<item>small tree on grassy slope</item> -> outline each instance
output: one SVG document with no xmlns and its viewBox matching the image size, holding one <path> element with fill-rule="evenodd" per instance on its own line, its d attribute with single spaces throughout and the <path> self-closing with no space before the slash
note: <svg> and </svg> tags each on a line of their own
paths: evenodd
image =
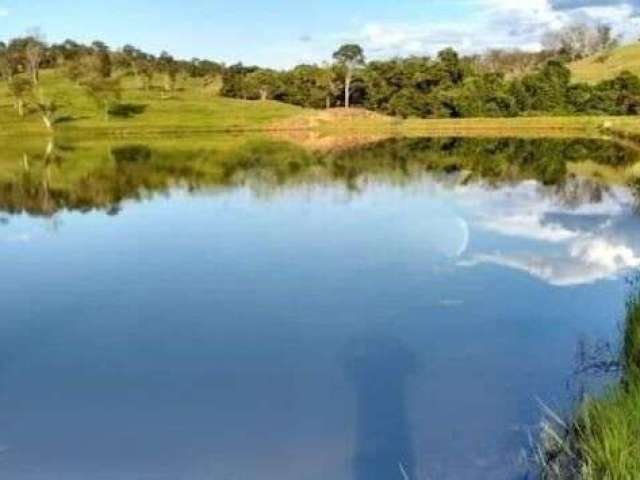
<svg viewBox="0 0 640 480">
<path fill-rule="evenodd" d="M 19 116 L 20 117 L 24 117 L 24 107 L 27 100 L 32 94 L 33 88 L 31 81 L 23 77 L 13 77 L 8 83 L 10 92 L 14 99 L 14 104 Z"/>
<path fill-rule="evenodd" d="M 101 78 L 93 78 L 84 83 L 84 85 L 89 96 L 95 103 L 104 115 L 105 120 L 109 120 L 109 113 L 112 107 L 116 105 L 120 101 L 122 94 L 120 82 L 118 78 L 111 79 Z"/>
</svg>

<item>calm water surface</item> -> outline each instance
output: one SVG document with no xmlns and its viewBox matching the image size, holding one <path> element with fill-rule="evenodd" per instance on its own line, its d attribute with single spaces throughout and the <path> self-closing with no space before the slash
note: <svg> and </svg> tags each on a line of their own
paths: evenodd
<svg viewBox="0 0 640 480">
<path fill-rule="evenodd" d="M 522 479 L 528 471 L 522 461 L 542 414 L 538 399 L 560 410 L 570 407 L 576 350 L 582 339 L 615 339 L 626 290 L 624 277 L 640 264 L 640 220 L 634 214 L 635 197 L 626 187 L 602 184 L 603 175 L 575 176 L 571 172 L 604 169 L 610 178 L 634 158 L 622 148 L 596 142 L 550 141 L 392 141 L 346 153 L 312 155 L 286 145 L 233 140 L 243 146 L 163 145 L 56 145 L 47 155 L 40 146 L 10 147 L 0 154 L 0 290 L 0 477 L 14 480 L 263 479 L 293 480 Z"/>
</svg>

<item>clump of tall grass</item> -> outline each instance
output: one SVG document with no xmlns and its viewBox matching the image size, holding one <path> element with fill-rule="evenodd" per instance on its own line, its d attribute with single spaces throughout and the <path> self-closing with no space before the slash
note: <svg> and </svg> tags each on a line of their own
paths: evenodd
<svg viewBox="0 0 640 480">
<path fill-rule="evenodd" d="M 640 289 L 636 286 L 627 304 L 627 311 L 621 355 L 622 377 L 620 383 L 609 389 L 602 397 L 587 399 L 580 408 L 573 424 L 569 426 L 564 425 L 560 419 L 552 418 L 543 428 L 543 477 L 548 479 L 565 480 L 571 479 L 592 480 L 627 480 L 640 479 Z"/>
<path fill-rule="evenodd" d="M 616 387 L 604 397 L 587 401 L 581 410 L 577 425 L 578 431 L 577 439 L 581 461 L 582 479 L 587 480 L 628 480 L 640 478 L 640 383 L 636 381 Z"/>
<path fill-rule="evenodd" d="M 625 383 L 640 383 L 640 289 L 636 283 L 635 291 L 628 301 L 627 306 L 627 315 L 624 333 L 624 339 L 622 357 L 622 363 L 625 374 Z"/>
</svg>

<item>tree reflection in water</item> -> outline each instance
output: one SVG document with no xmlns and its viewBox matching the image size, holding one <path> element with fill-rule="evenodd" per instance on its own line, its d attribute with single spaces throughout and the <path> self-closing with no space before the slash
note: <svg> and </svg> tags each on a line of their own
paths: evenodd
<svg viewBox="0 0 640 480">
<path fill-rule="evenodd" d="M 83 211 L 98 209 L 117 215 L 122 201 L 143 199 L 149 195 L 166 192 L 178 185 L 194 190 L 241 186 L 250 187 L 257 195 L 265 195 L 284 187 L 336 183 L 355 193 L 370 180 L 409 183 L 423 173 L 450 175 L 460 173 L 464 183 L 480 179 L 487 185 L 532 179 L 546 185 L 556 185 L 560 196 L 564 195 L 569 203 L 581 202 L 585 197 L 596 199 L 603 193 L 599 184 L 585 182 L 572 184 L 568 163 L 588 161 L 591 169 L 602 165 L 621 174 L 638 159 L 638 153 L 613 142 L 584 139 L 497 139 L 395 138 L 340 150 L 322 151 L 308 150 L 296 144 L 264 138 L 225 137 L 214 139 L 177 139 L 147 143 L 95 141 L 39 144 L 35 145 L 7 144 L 0 153 L 0 211 L 49 216 L 64 209 Z"/>
<path fill-rule="evenodd" d="M 411 436 L 411 429 L 407 414 L 406 383 L 409 377 L 416 369 L 416 358 L 402 341 L 383 334 L 369 334 L 350 341 L 345 349 L 343 364 L 346 376 L 355 389 L 357 409 L 357 427 L 355 452 L 353 460 L 354 480 L 402 480 L 415 478 L 416 468 Z"/>
</svg>

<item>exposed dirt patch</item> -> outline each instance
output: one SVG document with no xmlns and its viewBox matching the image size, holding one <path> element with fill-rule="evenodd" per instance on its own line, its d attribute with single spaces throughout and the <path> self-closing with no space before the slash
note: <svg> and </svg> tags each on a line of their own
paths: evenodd
<svg viewBox="0 0 640 480">
<path fill-rule="evenodd" d="M 303 130 L 310 130 L 317 129 L 321 127 L 330 127 L 343 129 L 347 130 L 351 128 L 361 128 L 369 123 L 374 124 L 377 126 L 392 125 L 399 120 L 390 117 L 363 109 L 355 108 L 348 109 L 340 108 L 334 108 L 332 109 L 320 110 L 292 117 L 281 121 L 275 122 L 270 126 L 270 129 L 280 131 Z"/>
</svg>

